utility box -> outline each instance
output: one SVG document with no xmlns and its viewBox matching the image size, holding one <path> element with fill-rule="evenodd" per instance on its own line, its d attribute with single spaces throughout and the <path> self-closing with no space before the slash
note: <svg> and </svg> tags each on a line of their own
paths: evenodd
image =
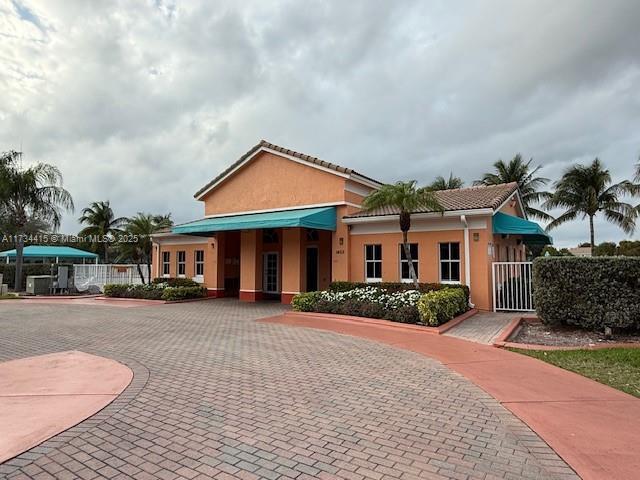
<svg viewBox="0 0 640 480">
<path fill-rule="evenodd" d="M 48 275 L 38 275 L 34 276 L 28 276 L 26 284 L 26 290 L 28 294 L 37 295 L 46 295 L 50 293 L 50 289 L 52 285 L 53 276 Z"/>
</svg>

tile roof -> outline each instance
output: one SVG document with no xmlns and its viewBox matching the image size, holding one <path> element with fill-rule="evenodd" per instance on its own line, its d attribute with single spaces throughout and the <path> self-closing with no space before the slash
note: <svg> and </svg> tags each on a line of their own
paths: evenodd
<svg viewBox="0 0 640 480">
<path fill-rule="evenodd" d="M 488 208 L 496 209 L 513 194 L 517 190 L 518 186 L 516 182 L 490 186 L 477 186 L 455 189 L 438 191 L 433 192 L 445 211 L 470 210 Z M 390 215 L 396 215 L 400 212 L 395 208 L 386 207 L 366 212 L 360 212 L 344 218 L 353 218 Z M 430 213 L 434 210 L 419 210 L 412 213 Z"/>
<path fill-rule="evenodd" d="M 292 156 L 311 163 L 342 173 L 350 175 L 356 175 L 376 184 L 382 185 L 382 183 L 376 180 L 355 171 L 349 168 L 344 167 L 304 154 L 270 143 L 265 140 L 261 141 L 244 154 L 235 162 L 226 169 L 203 187 L 193 196 L 197 198 L 207 191 L 210 187 L 214 185 L 225 177 L 261 148 L 267 148 L 287 155 Z"/>
</svg>

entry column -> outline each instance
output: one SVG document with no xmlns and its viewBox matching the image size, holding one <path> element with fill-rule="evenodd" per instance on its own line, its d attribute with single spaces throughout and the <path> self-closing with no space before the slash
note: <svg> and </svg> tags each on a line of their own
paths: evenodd
<svg viewBox="0 0 640 480">
<path fill-rule="evenodd" d="M 302 237 L 302 228 L 287 228 L 282 230 L 282 280 L 281 303 L 290 304 L 294 295 L 301 292 L 303 283 L 304 267 L 302 260 L 302 252 L 303 248 Z"/>
<path fill-rule="evenodd" d="M 254 302 L 262 299 L 263 295 L 262 288 L 262 237 L 258 235 L 259 231 L 255 230 L 242 230 L 240 237 L 241 242 L 240 249 L 240 286 L 239 299 L 242 301 Z"/>
<path fill-rule="evenodd" d="M 207 286 L 207 295 L 215 298 L 223 297 L 225 293 L 225 240 L 226 240 L 224 232 L 218 232 L 208 245 L 209 251 L 205 252 L 205 283 Z M 210 256 L 211 260 L 206 257 Z"/>
</svg>

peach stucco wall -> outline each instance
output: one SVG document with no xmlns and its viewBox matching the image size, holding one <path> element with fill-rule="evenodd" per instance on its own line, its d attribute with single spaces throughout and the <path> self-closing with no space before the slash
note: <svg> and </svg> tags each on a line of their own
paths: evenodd
<svg viewBox="0 0 640 480">
<path fill-rule="evenodd" d="M 395 282 L 400 281 L 400 267 L 399 258 L 402 239 L 401 232 L 397 233 L 352 235 L 350 249 L 350 266 L 351 278 L 355 281 L 365 281 L 365 263 L 364 259 L 365 245 L 370 244 L 382 244 L 382 281 Z M 419 243 L 419 282 L 439 283 L 439 242 L 459 242 L 461 254 L 461 282 L 464 283 L 464 253 L 463 234 L 462 230 L 455 231 L 422 232 L 409 232 L 408 237 L 409 243 Z"/>
<path fill-rule="evenodd" d="M 365 244 L 382 244 L 382 280 L 392 282 L 400 281 L 400 247 L 402 240 L 401 232 L 393 233 L 352 235 L 350 239 L 349 268 L 350 273 L 347 277 L 339 278 L 334 274 L 336 280 L 349 278 L 354 281 L 365 281 L 365 263 L 364 258 Z M 491 220 L 487 217 L 487 228 L 469 230 L 470 283 L 471 291 L 471 301 L 478 308 L 482 310 L 490 310 L 492 306 L 491 273 L 491 263 L 492 259 L 489 254 L 490 243 L 493 239 L 491 232 Z M 421 232 L 408 232 L 409 243 L 419 243 L 419 278 L 420 282 L 435 283 L 440 282 L 439 243 L 450 242 L 460 242 L 460 261 L 461 283 L 466 284 L 465 265 L 465 250 L 464 229 L 456 230 Z"/>
<path fill-rule="evenodd" d="M 263 152 L 204 197 L 206 215 L 281 208 L 345 201 L 345 178 L 277 156 L 267 152 Z"/>
<path fill-rule="evenodd" d="M 193 278 L 195 275 L 195 250 L 204 250 L 205 254 L 205 281 L 208 274 L 214 273 L 210 266 L 210 258 L 208 258 L 212 253 L 210 247 L 211 242 L 200 244 L 170 245 L 160 245 L 158 250 L 154 249 L 153 253 L 152 272 L 152 277 L 162 277 L 162 252 L 170 252 L 170 277 L 177 277 L 177 251 L 186 251 L 186 263 L 185 267 L 186 271 L 185 278 Z M 157 256 L 155 253 L 157 250 Z"/>
</svg>

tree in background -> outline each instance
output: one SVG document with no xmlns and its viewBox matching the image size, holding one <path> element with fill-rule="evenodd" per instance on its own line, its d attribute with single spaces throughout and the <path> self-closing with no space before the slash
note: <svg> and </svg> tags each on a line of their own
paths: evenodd
<svg viewBox="0 0 640 480">
<path fill-rule="evenodd" d="M 447 179 L 442 176 L 437 176 L 433 182 L 428 186 L 429 190 L 436 191 L 455 189 L 462 188 L 464 184 L 463 180 L 459 177 L 454 177 L 452 171 L 448 179 Z"/>
<path fill-rule="evenodd" d="M 573 256 L 570 251 L 566 248 L 557 249 L 551 245 L 545 245 L 538 253 L 536 256 L 534 253 L 534 258 L 538 256 Z"/>
<path fill-rule="evenodd" d="M 151 283 L 152 235 L 162 229 L 171 227 L 174 224 L 169 215 L 153 215 L 138 212 L 134 217 L 130 218 L 124 228 L 123 241 L 119 243 L 118 248 L 119 252 L 118 261 L 125 261 L 135 263 L 142 283 Z M 147 278 L 146 280 L 141 268 L 143 264 L 147 265 Z"/>
<path fill-rule="evenodd" d="M 613 256 L 617 255 L 617 246 L 615 242 L 604 242 L 595 246 L 593 250 L 593 256 Z"/>
<path fill-rule="evenodd" d="M 531 167 L 532 159 L 525 162 L 520 154 L 518 154 L 507 163 L 502 160 L 499 160 L 493 164 L 495 171 L 494 173 L 485 173 L 482 179 L 475 181 L 473 185 L 495 185 L 514 182 L 518 184 L 519 190 L 526 214 L 530 217 L 539 219 L 545 221 L 550 221 L 554 218 L 542 210 L 534 208 L 533 205 L 549 198 L 550 194 L 542 189 L 549 181 L 547 178 L 536 176 L 542 166 Z"/>
<path fill-rule="evenodd" d="M 63 179 L 61 172 L 53 165 L 40 163 L 28 168 L 22 167 L 22 156 L 20 152 L 11 151 L 0 155 L 0 210 L 4 221 L 12 234 L 16 236 L 15 290 L 20 290 L 22 285 L 23 253 L 25 241 L 24 236 L 30 234 L 34 228 L 41 228 L 44 224 L 55 230 L 60 227 L 62 210 L 73 211 L 74 207 L 72 198 L 69 192 L 62 187 Z"/>
<path fill-rule="evenodd" d="M 574 220 L 580 217 L 589 219 L 590 242 L 592 256 L 594 252 L 595 239 L 594 224 L 594 217 L 601 212 L 608 221 L 620 227 L 625 233 L 630 234 L 635 230 L 635 220 L 637 216 L 637 210 L 631 205 L 620 200 L 624 195 L 635 195 L 639 192 L 638 186 L 627 180 L 617 183 L 612 183 L 610 172 L 605 168 L 597 157 L 590 165 L 575 165 L 566 170 L 561 179 L 554 184 L 555 192 L 544 204 L 545 209 L 562 208 L 566 211 L 550 223 L 547 228 L 552 229 L 566 222 Z"/>
<path fill-rule="evenodd" d="M 426 187 L 418 188 L 416 180 L 404 182 L 400 181 L 392 185 L 388 184 L 370 193 L 362 202 L 363 211 L 367 212 L 386 207 L 390 207 L 398 212 L 400 228 L 402 235 L 403 249 L 408 263 L 409 273 L 415 287 L 418 288 L 418 279 L 413 264 L 408 238 L 408 232 L 411 226 L 411 214 L 417 211 L 433 211 L 440 212 L 444 210 L 433 193 Z"/>
<path fill-rule="evenodd" d="M 118 217 L 116 218 L 108 200 L 95 202 L 82 210 L 82 216 L 77 220 L 82 224 L 88 225 L 79 232 L 79 236 L 83 237 L 90 236 L 99 238 L 99 241 L 93 244 L 94 251 L 97 253 L 102 253 L 104 263 L 109 263 L 109 253 L 110 241 L 117 235 L 122 232 L 122 228 L 126 223 L 128 219 L 125 217 Z"/>
</svg>

